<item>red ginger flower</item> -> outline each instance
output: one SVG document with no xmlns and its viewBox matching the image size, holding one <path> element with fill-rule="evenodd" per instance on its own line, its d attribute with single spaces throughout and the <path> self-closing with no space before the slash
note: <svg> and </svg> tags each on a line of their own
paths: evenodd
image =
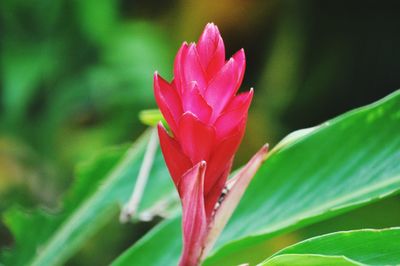
<svg viewBox="0 0 400 266">
<path fill-rule="evenodd" d="M 248 109 L 253 95 L 253 90 L 236 95 L 242 81 L 245 69 L 245 56 L 242 48 L 227 61 L 225 59 L 225 48 L 217 26 L 211 23 L 206 26 L 197 44 L 193 43 L 189 44 L 183 43 L 176 56 L 174 64 L 174 78 L 170 84 L 155 72 L 154 79 L 154 90 L 157 103 L 171 130 L 171 137 L 160 122 L 158 128 L 161 148 L 168 168 L 182 201 L 183 213 L 183 226 L 184 250 L 180 265 L 197 265 L 209 226 L 212 222 L 216 205 L 225 186 L 234 156 L 244 135 Z"/>
</svg>

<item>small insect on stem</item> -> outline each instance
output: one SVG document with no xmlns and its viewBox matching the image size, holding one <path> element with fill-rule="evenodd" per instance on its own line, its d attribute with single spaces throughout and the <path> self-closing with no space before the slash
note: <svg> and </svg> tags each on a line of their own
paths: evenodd
<svg viewBox="0 0 400 266">
<path fill-rule="evenodd" d="M 220 196 L 217 201 L 214 207 L 212 214 L 212 216 L 214 216 L 216 212 L 221 205 L 227 194 L 228 194 L 229 190 L 227 186 L 225 186 L 222 191 Z"/>
</svg>

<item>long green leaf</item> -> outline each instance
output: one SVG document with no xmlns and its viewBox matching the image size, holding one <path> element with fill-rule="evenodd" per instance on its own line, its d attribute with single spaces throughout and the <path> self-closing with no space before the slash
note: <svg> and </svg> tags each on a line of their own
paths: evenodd
<svg viewBox="0 0 400 266">
<path fill-rule="evenodd" d="M 275 261 L 282 261 L 282 258 L 289 258 L 290 256 L 302 254 L 312 254 L 321 256 L 321 261 L 318 265 L 332 265 L 327 261 L 325 256 L 341 256 L 364 265 L 400 265 L 400 228 L 388 228 L 390 229 L 376 230 L 368 229 L 334 233 L 312 238 L 299 243 L 284 249 L 274 255 L 261 264 L 263 266 L 278 265 Z M 308 265 L 309 258 L 305 257 L 303 258 L 297 258 L 300 265 Z"/>
<path fill-rule="evenodd" d="M 281 234 L 334 216 L 393 194 L 400 190 L 400 90 L 385 98 L 368 106 L 354 110 L 327 122 L 312 130 L 304 131 L 296 137 L 292 137 L 272 153 L 256 175 L 227 226 L 221 236 L 213 252 L 203 264 L 208 265 L 224 265 L 226 258 L 246 248 Z M 180 225 L 178 219 L 167 223 L 163 229 L 153 233 L 141 241 L 141 248 L 152 245 L 153 241 L 157 241 L 160 248 L 153 250 L 151 257 L 144 258 L 145 253 L 140 253 L 135 245 L 116 261 L 115 265 L 129 265 L 139 258 L 147 265 L 175 265 L 181 253 L 175 248 L 169 252 L 168 257 L 161 253 L 162 245 L 180 246 L 180 235 L 175 235 Z M 162 264 L 158 263 L 157 257 L 163 258 Z M 163 240 L 159 235 L 169 235 Z"/>
<path fill-rule="evenodd" d="M 245 246 L 250 246 L 282 233 L 331 217 L 367 203 L 383 198 L 400 190 L 400 109 L 400 91 L 398 91 L 371 105 L 352 111 L 325 123 L 306 136 L 285 146 L 272 155 L 266 162 L 253 181 L 241 203 L 227 227 L 218 244 L 220 248 L 209 261 L 219 265 L 218 258 L 222 258 L 236 252 Z"/>
<path fill-rule="evenodd" d="M 118 206 L 126 203 L 130 197 L 143 157 L 149 135 L 148 132 L 128 149 L 125 147 L 109 149 L 97 156 L 89 162 L 80 167 L 77 174 L 78 178 L 65 199 L 62 211 L 54 215 L 42 210 L 37 210 L 30 214 L 16 208 L 10 209 L 4 216 L 5 221 L 12 231 L 16 240 L 16 244 L 12 250 L 4 255 L 4 264 L 9 265 L 41 265 L 45 266 L 61 264 L 73 254 L 89 237 L 106 223 L 119 210 Z M 173 186 L 169 178 L 160 150 L 158 150 L 150 175 L 149 183 L 139 208 L 142 213 L 148 210 L 167 196 L 170 196 L 173 190 Z"/>
<path fill-rule="evenodd" d="M 341 256 L 327 256 L 311 254 L 291 254 L 287 255 L 283 255 L 272 258 L 268 263 L 264 263 L 259 265 L 260 266 L 305 266 L 303 265 L 312 266 L 328 266 L 326 265 L 333 266 L 363 266 L 365 265 L 349 260 L 348 258 Z"/>
<path fill-rule="evenodd" d="M 182 237 L 181 230 L 181 216 L 178 216 L 171 219 L 166 220 L 154 228 L 126 252 L 117 258 L 112 264 L 112 266 L 139 265 L 144 265 L 148 266 L 157 265 L 177 265 L 182 246 L 181 241 Z"/>
</svg>

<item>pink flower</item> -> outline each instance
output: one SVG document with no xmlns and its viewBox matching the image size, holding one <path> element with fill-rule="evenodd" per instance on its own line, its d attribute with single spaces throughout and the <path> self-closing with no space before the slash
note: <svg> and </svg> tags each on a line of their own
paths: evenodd
<svg viewBox="0 0 400 266">
<path fill-rule="evenodd" d="M 247 114 L 253 95 L 253 90 L 239 94 L 237 92 L 242 82 L 245 69 L 245 57 L 243 49 L 234 54 L 230 59 L 226 61 L 224 44 L 217 27 L 211 23 L 206 26 L 197 44 L 193 43 L 189 44 L 183 43 L 176 56 L 174 66 L 174 78 L 171 83 L 166 81 L 155 72 L 154 79 L 154 90 L 157 103 L 170 129 L 170 133 L 159 123 L 158 128 L 160 143 L 165 160 L 182 202 L 183 214 L 183 227 L 184 249 L 180 265 L 198 265 L 205 239 L 214 218 L 216 209 L 231 169 L 233 159 L 244 134 L 247 118 Z"/>
</svg>

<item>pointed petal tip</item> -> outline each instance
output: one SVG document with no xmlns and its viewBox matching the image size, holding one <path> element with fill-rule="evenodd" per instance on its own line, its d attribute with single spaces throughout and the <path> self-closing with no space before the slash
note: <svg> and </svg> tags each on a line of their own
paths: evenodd
<svg viewBox="0 0 400 266">
<path fill-rule="evenodd" d="M 267 159 L 267 155 L 269 150 L 269 143 L 265 143 L 254 155 L 252 159 L 253 161 L 255 158 L 259 158 L 256 160 L 258 160 L 262 163 L 263 162 Z"/>
<path fill-rule="evenodd" d="M 155 71 L 153 77 L 154 85 L 160 86 L 159 85 L 159 83 L 160 79 L 164 79 L 159 75 L 158 71 Z"/>
<path fill-rule="evenodd" d="M 159 70 L 156 70 L 153 75 L 153 80 L 158 82 L 161 81 L 162 81 L 168 84 L 169 86 L 170 84 L 170 82 L 169 82 L 162 77 L 158 71 Z"/>
<path fill-rule="evenodd" d="M 252 86 L 249 90 L 249 91 L 241 93 L 242 94 L 246 94 L 246 99 L 250 101 L 251 101 L 254 95 L 254 89 Z"/>
<path fill-rule="evenodd" d="M 165 128 L 162 122 L 163 121 L 159 121 L 157 124 L 157 128 L 160 129 L 164 129 L 165 131 Z"/>
<path fill-rule="evenodd" d="M 164 134 L 164 136 L 166 135 L 170 136 L 167 130 L 161 121 L 160 120 L 157 124 L 157 130 L 160 138 L 162 137 L 161 134 Z"/>
<path fill-rule="evenodd" d="M 219 34 L 218 27 L 214 22 L 210 22 L 206 24 L 204 31 L 212 30 L 211 31 L 216 33 L 218 32 Z"/>
<path fill-rule="evenodd" d="M 190 82 L 191 89 L 194 89 L 198 87 L 198 82 L 194 80 Z"/>
<path fill-rule="evenodd" d="M 202 169 L 205 168 L 207 164 L 205 160 L 203 160 L 199 162 L 199 166 L 201 170 Z"/>
<path fill-rule="evenodd" d="M 168 86 L 168 87 L 171 86 L 171 83 L 166 80 L 160 75 L 159 75 L 158 71 L 155 71 L 154 76 L 153 74 L 154 89 L 159 91 L 164 89 L 165 92 L 165 87 Z"/>
<path fill-rule="evenodd" d="M 177 61 L 182 60 L 181 59 L 182 54 L 184 54 L 188 48 L 189 45 L 188 44 L 185 40 L 181 45 L 179 49 L 178 50 L 177 56 L 175 60 L 180 59 Z M 177 63 L 179 62 L 175 62 Z"/>
<path fill-rule="evenodd" d="M 262 147 L 259 152 L 263 155 L 263 161 L 266 160 L 269 149 L 269 143 L 265 143 Z"/>
<path fill-rule="evenodd" d="M 197 116 L 192 112 L 190 111 L 186 111 L 182 114 L 181 118 L 181 120 L 184 116 L 185 118 L 189 116 L 193 116 L 194 118 L 198 120 Z"/>
<path fill-rule="evenodd" d="M 203 97 L 202 92 L 198 85 L 197 81 L 192 81 L 182 95 L 182 101 L 183 111 L 186 112 L 190 111 L 201 121 L 204 123 L 208 123 L 210 118 L 212 114 L 212 109 Z"/>
<path fill-rule="evenodd" d="M 232 59 L 240 66 L 241 69 L 242 67 L 244 71 L 244 67 L 246 63 L 246 59 L 244 50 L 243 48 L 241 49 L 234 54 L 231 58 Z"/>
<path fill-rule="evenodd" d="M 155 71 L 153 76 L 153 80 L 154 88 L 155 90 L 159 90 L 159 82 L 160 76 L 158 72 L 159 71 Z"/>
<path fill-rule="evenodd" d="M 245 57 L 245 52 L 244 48 L 240 48 L 242 49 L 239 49 L 237 53 L 242 56 Z"/>
<path fill-rule="evenodd" d="M 235 68 L 235 64 L 237 63 L 235 59 L 232 57 L 230 58 L 229 58 L 225 64 L 226 69 L 225 72 L 230 71 L 231 71 Z"/>
<path fill-rule="evenodd" d="M 194 171 L 200 176 L 204 174 L 205 174 L 206 168 L 207 166 L 207 162 L 204 160 L 202 160 L 200 161 L 191 168 L 190 167 L 185 174 L 184 172 L 184 175 L 188 174 L 191 170 L 192 172 Z"/>
<path fill-rule="evenodd" d="M 253 96 L 254 96 L 254 88 L 251 87 L 248 91 L 245 91 L 235 95 L 236 98 L 237 96 L 237 100 L 241 102 L 244 102 L 251 101 Z"/>
<path fill-rule="evenodd" d="M 201 43 L 203 42 L 208 43 L 214 43 L 215 46 L 218 42 L 223 42 L 222 39 L 220 32 L 218 28 L 215 24 L 211 22 L 206 25 L 200 37 L 198 42 Z"/>
<path fill-rule="evenodd" d="M 248 97 L 252 99 L 254 95 L 254 89 L 252 86 L 248 92 Z"/>
<path fill-rule="evenodd" d="M 182 53 L 186 50 L 188 49 L 189 45 L 187 41 L 184 41 L 181 45 L 180 49 L 178 50 L 178 54 L 179 52 Z"/>
<path fill-rule="evenodd" d="M 204 175 L 206 171 L 207 166 L 207 162 L 204 160 L 202 160 L 200 161 L 192 167 L 193 168 L 188 169 L 186 173 L 184 173 L 184 175 L 190 172 L 190 171 L 194 171 L 200 176 Z"/>
</svg>

